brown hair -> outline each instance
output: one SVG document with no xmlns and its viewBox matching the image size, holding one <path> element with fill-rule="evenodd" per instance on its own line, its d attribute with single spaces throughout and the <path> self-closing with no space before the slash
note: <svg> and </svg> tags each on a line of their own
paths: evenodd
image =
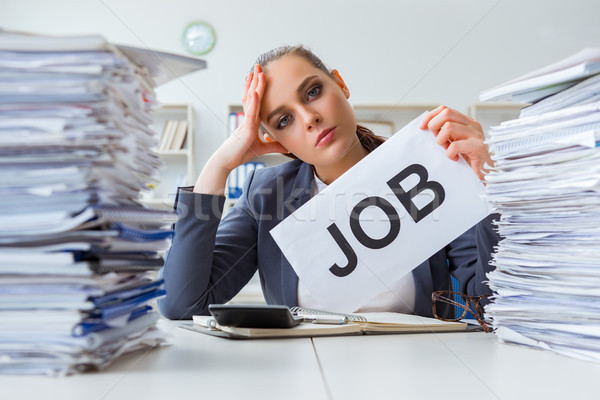
<svg viewBox="0 0 600 400">
<path fill-rule="evenodd" d="M 285 56 L 292 55 L 300 57 L 310 62 L 315 67 L 329 75 L 333 80 L 334 76 L 332 73 L 321 60 L 310 50 L 302 45 L 297 45 L 295 46 L 284 46 L 273 49 L 259 55 L 255 63 L 264 68 L 269 64 Z M 362 146 L 369 152 L 371 152 L 385 141 L 385 138 L 374 134 L 371 130 L 361 125 L 357 125 L 356 133 Z M 298 158 L 290 153 L 286 154 L 286 155 L 292 158 Z"/>
</svg>

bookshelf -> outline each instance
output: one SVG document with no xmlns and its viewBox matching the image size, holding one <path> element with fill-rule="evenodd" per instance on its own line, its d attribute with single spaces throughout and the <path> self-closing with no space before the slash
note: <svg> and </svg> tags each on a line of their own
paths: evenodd
<svg viewBox="0 0 600 400">
<path fill-rule="evenodd" d="M 471 105 L 468 108 L 467 114 L 472 118 L 481 124 L 483 131 L 487 139 L 489 128 L 492 126 L 498 125 L 502 122 L 518 118 L 522 108 L 529 104 L 514 103 L 512 102 L 479 102 Z"/>
<path fill-rule="evenodd" d="M 181 129 L 187 128 L 185 139 L 181 148 L 171 149 L 160 148 L 156 150 L 164 162 L 164 168 L 160 171 L 159 182 L 148 192 L 144 193 L 141 202 L 150 207 L 172 209 L 177 187 L 191 184 L 195 174 L 194 155 L 194 117 L 192 104 L 164 104 L 154 112 L 154 122 L 152 129 L 156 131 L 159 138 L 163 138 L 163 134 L 167 134 L 169 121 L 177 121 L 178 125 L 181 121 L 185 123 Z"/>
</svg>

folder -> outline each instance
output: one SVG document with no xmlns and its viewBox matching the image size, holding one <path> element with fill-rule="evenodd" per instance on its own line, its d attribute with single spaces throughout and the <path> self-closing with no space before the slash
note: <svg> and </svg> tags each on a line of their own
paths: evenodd
<svg viewBox="0 0 600 400">
<path fill-rule="evenodd" d="M 469 325 L 462 322 L 450 322 L 414 315 L 386 312 L 352 313 L 353 314 L 327 312 L 323 311 L 295 307 L 291 309 L 293 315 L 305 317 L 305 322 L 290 328 L 253 328 L 218 325 L 211 316 L 193 316 L 193 323 L 185 323 L 179 326 L 186 329 L 210 335 L 233 339 L 287 338 L 352 335 L 389 334 L 412 333 L 457 332 L 469 330 Z M 317 323 L 323 320 L 336 321 L 336 323 Z"/>
</svg>

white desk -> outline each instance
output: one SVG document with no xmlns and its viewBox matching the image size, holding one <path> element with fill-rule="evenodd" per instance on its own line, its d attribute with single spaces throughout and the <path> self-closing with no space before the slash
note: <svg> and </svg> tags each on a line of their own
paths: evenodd
<svg viewBox="0 0 600 400">
<path fill-rule="evenodd" d="M 569 399 L 597 398 L 597 380 L 600 376 L 600 364 L 579 361 L 545 352 L 498 343 L 492 334 L 476 333 L 461 333 L 336 337 L 327 338 L 238 341 L 209 336 L 174 327 L 174 323 L 161 321 L 162 329 L 171 330 L 173 345 L 145 352 L 139 352 L 122 357 L 104 371 L 59 378 L 14 376 L 0 376 L 0 398 L 5 399 L 34 399 L 47 398 L 63 400 L 92 399 L 115 400 L 220 399 L 372 399 L 376 398 L 437 399 Z"/>
<path fill-rule="evenodd" d="M 600 377 L 600 364 L 581 361 L 538 350 L 500 343 L 493 334 L 478 333 L 456 333 L 320 338 L 313 339 L 327 384 L 334 399 L 404 398 L 409 399 L 471 399 L 475 400 L 492 399 L 510 400 L 521 399 L 583 399 L 598 398 L 597 382 Z"/>
<path fill-rule="evenodd" d="M 0 400 L 34 400 L 45 399 L 68 400 L 180 400 L 193 399 L 197 400 L 254 399 L 327 399 L 323 382 L 311 340 L 306 338 L 302 339 L 262 341 L 235 341 L 206 335 L 179 328 L 172 322 L 162 320 L 159 326 L 166 331 L 171 331 L 173 345 L 144 352 L 137 352 L 121 357 L 103 371 L 82 374 L 59 378 L 16 376 L 0 376 Z"/>
</svg>

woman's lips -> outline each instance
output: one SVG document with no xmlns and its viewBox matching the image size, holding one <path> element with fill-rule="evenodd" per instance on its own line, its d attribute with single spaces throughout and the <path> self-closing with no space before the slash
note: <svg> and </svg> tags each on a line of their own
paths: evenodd
<svg viewBox="0 0 600 400">
<path fill-rule="evenodd" d="M 335 134 L 336 129 L 335 127 L 333 128 L 326 129 L 321 132 L 317 138 L 316 143 L 316 147 L 324 146 L 328 144 L 333 139 Z"/>
</svg>

